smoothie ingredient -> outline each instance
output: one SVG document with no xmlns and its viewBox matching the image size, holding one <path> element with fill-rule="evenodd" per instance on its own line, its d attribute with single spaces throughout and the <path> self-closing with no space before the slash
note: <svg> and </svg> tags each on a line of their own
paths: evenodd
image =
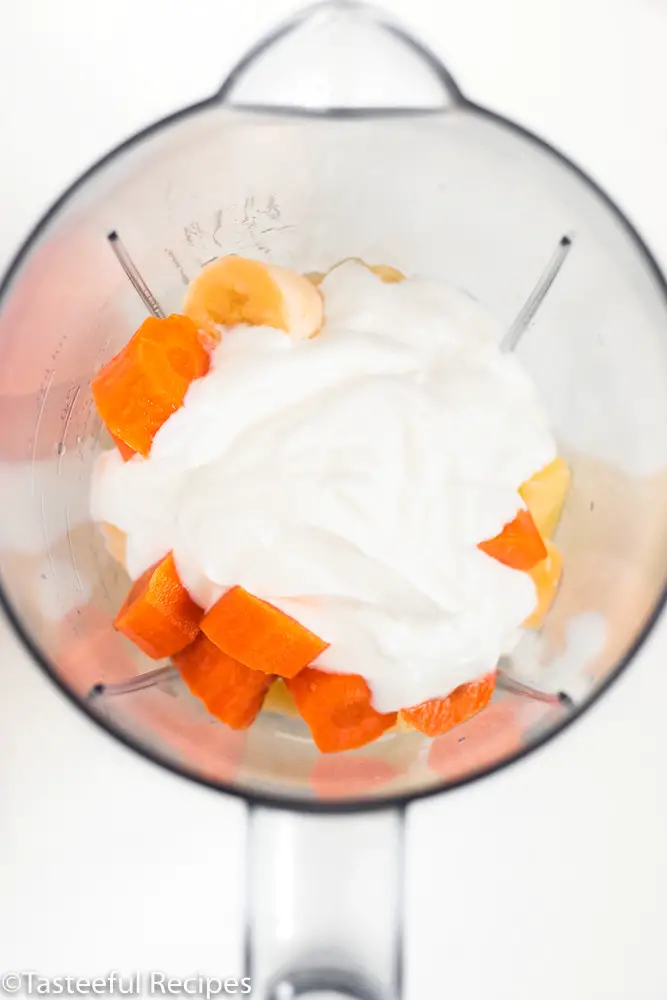
<svg viewBox="0 0 667 1000">
<path fill-rule="evenodd" d="M 445 698 L 432 699 L 412 708 L 402 710 L 400 714 L 402 722 L 430 737 L 439 736 L 470 718 L 486 706 L 494 693 L 496 682 L 496 671 L 489 673 L 477 680 L 461 685 Z"/>
<path fill-rule="evenodd" d="M 113 433 L 109 433 L 115 445 L 124 461 L 129 461 L 137 452 L 132 448 L 127 445 L 118 437 L 116 437 Z"/>
<path fill-rule="evenodd" d="M 171 656 L 184 681 L 214 717 L 234 728 L 247 728 L 262 708 L 302 715 L 322 753 L 362 748 L 395 725 L 438 737 L 487 705 L 496 685 L 495 665 L 520 627 L 539 628 L 557 592 L 563 558 L 546 537 L 555 530 L 569 482 L 534 387 L 514 357 L 500 354 L 498 328 L 473 299 L 441 282 L 406 277 L 395 268 L 350 258 L 322 274 L 304 275 L 230 255 L 208 264 L 188 287 L 183 315 L 148 321 L 93 381 L 93 398 L 118 450 L 100 460 L 91 503 L 111 551 L 137 580 L 116 620 L 116 627 L 154 659 Z"/>
<path fill-rule="evenodd" d="M 356 749 L 375 740 L 396 723 L 397 713 L 378 713 L 371 704 L 371 690 L 363 677 L 351 674 L 335 674 L 308 667 L 286 683 L 302 717 L 309 727 L 314 741 L 320 751 L 327 753 Z"/>
<path fill-rule="evenodd" d="M 124 567 L 126 564 L 126 556 L 127 536 L 114 525 L 106 523 L 101 523 L 100 528 L 104 537 L 105 543 L 107 550 L 114 560 Z"/>
<path fill-rule="evenodd" d="M 173 315 L 165 319 L 147 318 L 126 346 L 98 372 L 92 380 L 91 389 L 97 412 L 116 442 L 120 441 L 128 448 L 144 456 L 148 456 L 155 433 L 181 405 L 192 381 L 206 374 L 209 367 L 209 354 L 203 338 L 192 322 L 184 316 Z"/>
<path fill-rule="evenodd" d="M 272 678 L 261 672 L 252 670 L 225 654 L 204 635 L 200 634 L 196 640 L 181 652 L 173 656 L 173 661 L 191 692 L 202 701 L 212 716 L 234 729 L 244 729 L 250 726 L 262 708 L 265 696 L 271 686 Z"/>
<path fill-rule="evenodd" d="M 156 566 L 146 571 L 132 586 L 114 622 L 115 628 L 136 644 L 145 654 L 154 659 L 160 659 L 178 653 L 197 637 L 203 612 L 192 600 L 179 578 L 171 553 Z"/>
<path fill-rule="evenodd" d="M 388 284 L 398 283 L 405 280 L 405 275 L 398 269 L 389 265 L 369 265 L 360 258 L 350 257 L 342 260 L 336 264 L 326 272 L 310 272 L 304 276 L 314 285 L 318 287 L 327 276 L 337 267 L 349 262 L 354 262 L 364 267 L 380 278 L 383 283 Z"/>
<path fill-rule="evenodd" d="M 233 255 L 222 257 L 207 264 L 190 284 L 184 301 L 184 313 L 201 329 L 219 339 L 220 327 L 244 324 L 270 327 L 283 331 L 298 340 L 314 336 L 322 327 L 324 310 L 321 294 L 307 278 L 288 269 Z"/>
<path fill-rule="evenodd" d="M 530 575 L 536 587 L 538 603 L 534 611 L 526 620 L 523 627 L 529 629 L 536 629 L 540 628 L 555 598 L 562 573 L 563 558 L 561 553 L 551 540 L 546 540 L 547 557 L 530 570 Z"/>
<path fill-rule="evenodd" d="M 546 558 L 547 552 L 543 541 L 529 512 L 525 510 L 520 510 L 512 521 L 505 525 L 501 532 L 492 539 L 477 544 L 479 549 L 499 562 L 513 569 L 524 571 L 529 571 L 538 563 Z"/>
<path fill-rule="evenodd" d="M 534 475 L 521 486 L 519 492 L 527 507 L 541 536 L 546 539 L 551 538 L 559 521 L 571 478 L 570 470 L 564 459 L 559 456 Z"/>
<path fill-rule="evenodd" d="M 298 710 L 295 702 L 283 678 L 276 678 L 268 692 L 264 704 L 264 710 L 287 716 L 293 717 L 298 715 Z"/>
<path fill-rule="evenodd" d="M 332 269 L 320 286 L 327 318 L 318 336 L 297 342 L 274 327 L 243 325 L 228 327 L 211 353 L 210 372 L 193 383 L 182 405 L 158 431 L 147 460 L 124 462 L 113 452 L 101 457 L 91 495 L 95 520 L 116 524 L 128 533 L 127 569 L 134 578 L 172 549 L 192 600 L 208 610 L 227 588 L 238 586 L 299 622 L 302 627 L 330 644 L 314 665 L 335 673 L 361 674 L 369 684 L 377 711 L 392 712 L 443 695 L 493 669 L 537 601 L 531 577 L 489 557 L 476 547 L 481 540 L 494 539 L 524 504 L 517 492 L 522 483 L 553 460 L 557 449 L 537 391 L 517 359 L 498 350 L 502 330 L 476 301 L 442 281 L 413 277 L 389 285 L 359 263 L 348 262 Z M 535 562 L 547 556 L 539 541 Z"/>
<path fill-rule="evenodd" d="M 270 604 L 251 595 L 239 585 L 228 590 L 205 616 L 201 623 L 202 630 L 219 648 L 251 669 L 288 678 L 293 677 L 327 648 L 327 644 L 295 620 Z"/>
</svg>

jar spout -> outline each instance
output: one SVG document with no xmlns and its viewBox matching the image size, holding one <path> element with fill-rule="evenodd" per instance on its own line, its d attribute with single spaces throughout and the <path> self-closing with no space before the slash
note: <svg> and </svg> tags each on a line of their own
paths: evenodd
<svg viewBox="0 0 667 1000">
<path fill-rule="evenodd" d="M 325 0 L 304 9 L 289 21 L 279 26 L 255 46 L 231 72 L 218 94 L 220 100 L 234 106 L 321 113 L 380 111 L 442 110 L 464 102 L 461 92 L 440 60 L 387 14 L 369 4 L 352 0 Z"/>
</svg>

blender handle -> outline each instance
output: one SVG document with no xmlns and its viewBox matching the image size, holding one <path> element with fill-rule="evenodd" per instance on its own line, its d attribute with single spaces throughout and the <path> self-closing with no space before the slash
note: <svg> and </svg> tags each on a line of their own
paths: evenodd
<svg viewBox="0 0 667 1000">
<path fill-rule="evenodd" d="M 304 8 L 263 38 L 245 54 L 231 71 L 215 97 L 222 103 L 250 109 L 326 114 L 377 112 L 439 111 L 468 104 L 451 74 L 435 54 L 383 11 L 361 0 L 321 0 Z"/>
<path fill-rule="evenodd" d="M 405 809 L 401 807 L 358 813 L 298 813 L 278 808 L 250 805 L 248 825 L 245 975 L 250 979 L 253 994 L 264 1000 L 317 996 L 328 993 L 352 1000 L 400 1000 L 402 993 L 402 918 L 403 914 Z"/>
</svg>

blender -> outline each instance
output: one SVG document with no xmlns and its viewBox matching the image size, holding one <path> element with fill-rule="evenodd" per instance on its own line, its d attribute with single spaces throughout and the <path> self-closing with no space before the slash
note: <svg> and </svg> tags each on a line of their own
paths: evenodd
<svg viewBox="0 0 667 1000">
<path fill-rule="evenodd" d="M 72 185 L 31 234 L 4 279 L 0 295 L 0 486 L 5 502 L 0 541 L 0 600 L 32 657 L 77 706 L 122 743 L 180 775 L 246 800 L 249 814 L 247 968 L 256 995 L 268 998 L 319 997 L 395 1000 L 401 996 L 402 849 L 405 813 L 411 802 L 487 776 L 543 745 L 577 719 L 630 662 L 662 610 L 667 586 L 667 299 L 665 281 L 638 233 L 597 186 L 562 155 L 516 125 L 467 100 L 446 70 L 426 48 L 375 8 L 342 0 L 309 7 L 256 46 L 212 97 L 157 123 L 118 147 Z M 545 401 L 573 479 L 557 538 L 566 566 L 560 591 L 542 630 L 525 636 L 502 671 L 508 680 L 482 713 L 434 741 L 413 732 L 392 731 L 370 748 L 329 756 L 318 753 L 299 719 L 263 712 L 250 731 L 231 731 L 211 718 L 170 671 L 145 677 L 152 664 L 112 629 L 128 581 L 90 517 L 88 496 L 94 460 L 110 443 L 91 405 L 91 376 L 124 345 L 148 312 L 179 312 L 185 287 L 207 261 L 232 252 L 307 272 L 324 270 L 347 256 L 388 263 L 407 273 L 432 274 L 468 291 L 512 330 L 548 254 L 565 232 L 576 240 L 568 262 L 514 347 Z"/>
</svg>

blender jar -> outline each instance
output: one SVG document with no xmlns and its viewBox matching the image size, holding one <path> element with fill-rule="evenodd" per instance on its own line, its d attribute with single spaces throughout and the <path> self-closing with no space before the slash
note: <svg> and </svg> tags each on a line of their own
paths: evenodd
<svg viewBox="0 0 667 1000">
<path fill-rule="evenodd" d="M 236 68 L 217 94 L 135 135 L 80 178 L 46 215 L 21 249 L 2 285 L 0 307 L 0 488 L 4 500 L 0 542 L 1 603 L 31 655 L 73 702 L 117 738 L 174 772 L 246 799 L 250 812 L 248 973 L 259 996 L 346 996 L 376 1000 L 400 996 L 401 855 L 405 807 L 413 799 L 444 791 L 494 771 L 539 746 L 579 716 L 629 662 L 661 612 L 667 580 L 667 300 L 664 279 L 636 231 L 598 187 L 562 155 L 514 124 L 468 101 L 433 55 L 379 12 L 358 3 L 327 2 L 309 8 L 257 46 Z M 91 375 L 126 343 L 147 312 L 108 245 L 109 233 L 118 233 L 155 299 L 166 313 L 179 311 L 185 287 L 205 262 L 233 252 L 304 271 L 321 271 L 349 255 L 441 278 L 465 289 L 509 327 L 562 233 L 575 233 L 574 251 L 517 350 L 546 404 L 573 479 L 557 538 L 566 568 L 558 597 L 541 631 L 522 640 L 507 670 L 538 693 L 510 685 L 478 716 L 437 740 L 397 730 L 359 751 L 329 756 L 318 753 L 300 719 L 264 712 L 248 732 L 234 732 L 212 719 L 170 674 L 160 683 L 122 693 L 113 686 L 154 666 L 111 627 L 128 582 L 89 515 L 89 487 L 94 458 L 110 443 L 91 404 Z"/>
</svg>

